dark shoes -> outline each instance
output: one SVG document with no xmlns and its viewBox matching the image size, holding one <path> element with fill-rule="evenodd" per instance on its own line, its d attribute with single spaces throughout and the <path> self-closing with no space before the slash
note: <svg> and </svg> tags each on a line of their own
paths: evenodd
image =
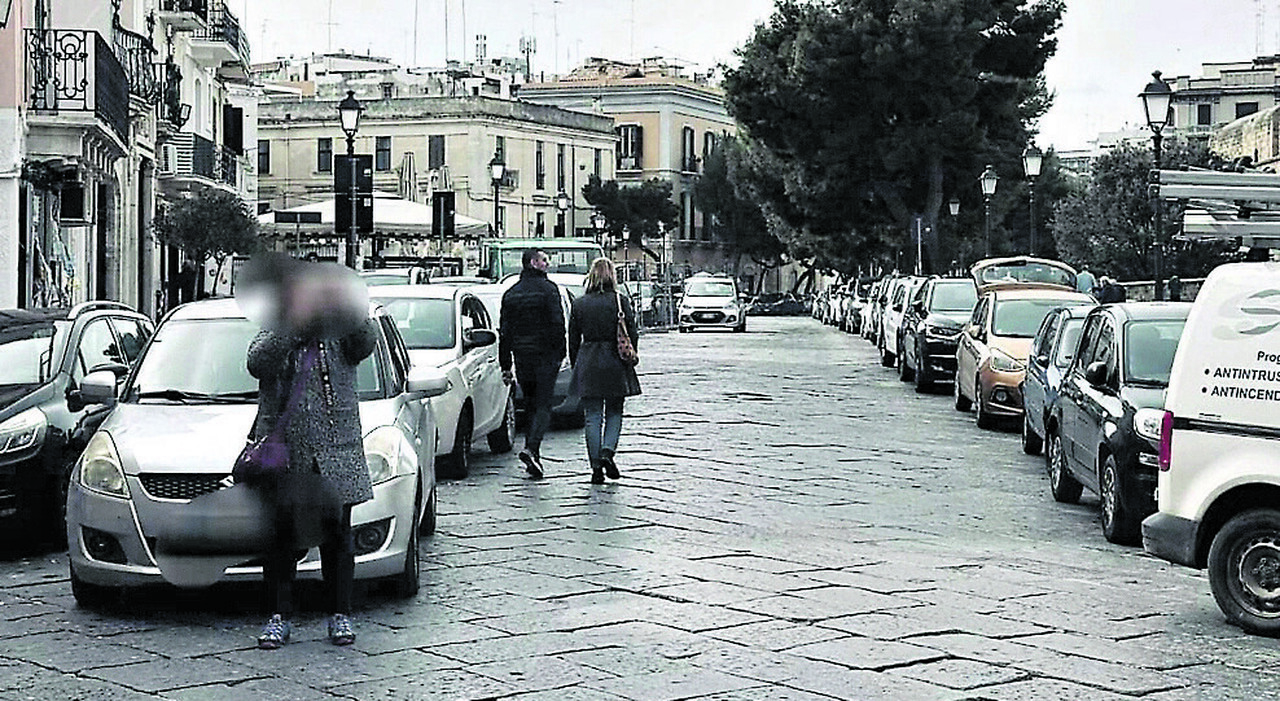
<svg viewBox="0 0 1280 701">
<path fill-rule="evenodd" d="M 527 449 L 524 449 L 519 453 L 518 457 L 525 466 L 526 471 L 531 479 L 542 479 L 544 475 L 541 463 L 539 456 Z"/>
<path fill-rule="evenodd" d="M 609 479 L 617 480 L 621 476 L 614 460 L 614 452 L 608 449 L 603 449 L 601 453 L 600 463 L 605 473 Z"/>
<path fill-rule="evenodd" d="M 278 649 L 288 642 L 291 634 L 291 623 L 280 614 L 273 614 L 263 628 L 257 640 L 258 649 Z"/>
<path fill-rule="evenodd" d="M 328 636 L 331 644 L 338 646 L 344 646 L 353 644 L 355 639 L 355 635 L 353 631 L 349 617 L 345 614 L 335 613 L 330 618 L 328 622 Z"/>
<path fill-rule="evenodd" d="M 592 466 L 591 484 L 605 484 L 605 475 L 601 464 L 596 464 Z"/>
</svg>

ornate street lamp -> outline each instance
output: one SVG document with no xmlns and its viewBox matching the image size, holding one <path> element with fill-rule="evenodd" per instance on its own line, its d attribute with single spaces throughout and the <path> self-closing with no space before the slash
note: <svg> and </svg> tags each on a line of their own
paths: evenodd
<svg viewBox="0 0 1280 701">
<path fill-rule="evenodd" d="M 1043 153 L 1031 142 L 1025 149 L 1022 155 L 1024 171 L 1029 181 L 1029 220 L 1030 224 L 1029 251 L 1032 256 L 1037 255 L 1035 216 L 1035 195 L 1034 188 L 1036 178 L 1040 175 L 1043 158 Z"/>
<path fill-rule="evenodd" d="M 358 234 L 358 202 L 357 167 L 354 149 L 354 139 L 358 130 L 361 117 L 364 108 L 354 96 L 354 91 L 349 90 L 345 98 L 337 105 L 341 128 L 346 137 L 347 153 L 350 172 L 350 204 L 351 208 L 350 227 L 347 235 L 345 263 L 352 269 L 356 268 L 359 243 Z"/>
<path fill-rule="evenodd" d="M 568 236 L 567 227 L 566 213 L 570 205 L 570 198 L 564 190 L 560 190 L 556 196 L 555 203 L 558 213 L 557 235 L 562 237 Z"/>
<path fill-rule="evenodd" d="M 954 217 L 958 216 L 960 209 L 960 200 L 956 197 L 952 197 L 948 204 L 950 216 Z"/>
<path fill-rule="evenodd" d="M 992 165 L 988 164 L 980 178 L 981 187 L 984 199 L 984 237 L 985 257 L 991 257 L 990 224 L 990 199 L 997 189 L 998 176 Z"/>
<path fill-rule="evenodd" d="M 590 220 L 593 230 L 596 234 L 597 238 L 597 242 L 603 246 L 603 242 L 607 221 L 603 214 L 597 210 L 590 215 Z"/>
<path fill-rule="evenodd" d="M 1160 71 L 1153 71 L 1153 81 L 1148 84 L 1140 95 L 1143 101 L 1147 124 L 1153 135 L 1153 157 L 1155 170 L 1159 171 L 1161 164 L 1162 131 L 1168 124 L 1170 116 L 1172 97 L 1172 90 L 1168 83 L 1162 79 Z M 1154 300 L 1164 300 L 1163 279 L 1164 255 L 1163 217 L 1162 203 L 1159 197 L 1157 188 L 1152 188 L 1154 223 Z"/>
<path fill-rule="evenodd" d="M 493 158 L 489 163 L 489 166 L 494 196 L 493 227 L 495 236 L 500 236 L 502 232 L 499 229 L 499 213 L 500 193 L 499 189 L 505 176 L 505 163 L 496 151 Z"/>
</svg>

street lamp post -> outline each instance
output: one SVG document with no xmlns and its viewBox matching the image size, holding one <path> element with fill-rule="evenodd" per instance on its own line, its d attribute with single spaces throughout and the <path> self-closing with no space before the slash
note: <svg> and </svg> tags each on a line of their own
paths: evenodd
<svg viewBox="0 0 1280 701">
<path fill-rule="evenodd" d="M 603 247 L 605 229 L 607 222 L 606 218 L 598 211 L 594 211 L 590 218 L 592 228 L 596 235 L 598 243 Z"/>
<path fill-rule="evenodd" d="M 948 203 L 948 210 L 953 220 L 958 216 L 961 203 L 957 196 L 953 196 Z M 953 262 L 953 268 L 957 267 L 954 260 Z"/>
<path fill-rule="evenodd" d="M 1168 125 L 1172 95 L 1172 90 L 1168 83 L 1162 79 L 1160 71 L 1154 71 L 1152 75 L 1153 79 L 1140 94 L 1143 102 L 1147 123 L 1153 135 L 1153 157 L 1155 170 L 1159 171 L 1161 164 L 1162 130 Z M 1164 299 L 1163 281 L 1164 255 L 1163 206 L 1156 187 L 1152 188 L 1154 228 L 1154 299 L 1159 301 Z"/>
<path fill-rule="evenodd" d="M 1040 175 L 1043 158 L 1042 152 L 1032 143 L 1027 146 L 1022 155 L 1024 170 L 1029 182 L 1029 253 L 1033 256 L 1037 255 L 1035 209 L 1035 193 L 1034 189 L 1036 178 Z"/>
<path fill-rule="evenodd" d="M 568 221 L 566 213 L 569 208 L 570 202 L 569 197 L 565 191 L 561 190 L 556 196 L 555 203 L 558 213 L 558 220 L 559 236 L 564 237 L 568 237 Z"/>
<path fill-rule="evenodd" d="M 499 227 L 500 201 L 500 187 L 505 174 L 505 163 L 497 152 L 495 151 L 494 157 L 489 163 L 492 184 L 494 195 L 493 226 L 495 236 L 502 236 Z"/>
<path fill-rule="evenodd" d="M 998 176 L 992 165 L 988 164 L 980 178 L 981 187 L 984 199 L 984 257 L 991 257 L 990 227 L 990 200 L 996 189 L 998 181 Z"/>
<path fill-rule="evenodd" d="M 357 165 L 354 148 L 354 139 L 358 129 L 363 107 L 354 96 L 354 91 L 349 90 L 346 97 L 338 103 L 338 108 L 341 127 L 346 137 L 347 153 L 350 171 L 350 205 L 351 209 L 350 226 L 347 235 L 345 263 L 350 268 L 355 269 L 357 264 L 357 255 L 359 243 L 358 234 L 358 204 Z"/>
</svg>

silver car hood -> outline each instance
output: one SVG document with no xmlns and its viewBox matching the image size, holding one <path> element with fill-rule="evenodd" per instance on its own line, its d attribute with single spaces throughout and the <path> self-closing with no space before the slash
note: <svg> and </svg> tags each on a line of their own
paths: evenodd
<svg viewBox="0 0 1280 701">
<path fill-rule="evenodd" d="M 190 405 L 150 403 L 146 404 L 126 403 L 117 406 L 101 429 L 109 433 L 118 451 L 125 474 L 154 473 L 229 473 L 246 440 L 257 410 L 256 404 L 208 404 Z M 365 434 L 377 427 L 392 423 L 395 417 L 395 399 L 361 401 L 359 405 L 362 429 Z"/>
</svg>

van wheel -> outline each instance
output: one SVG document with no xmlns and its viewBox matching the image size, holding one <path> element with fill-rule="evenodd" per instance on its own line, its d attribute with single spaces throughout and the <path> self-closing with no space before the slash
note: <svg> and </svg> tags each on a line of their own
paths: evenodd
<svg viewBox="0 0 1280 701">
<path fill-rule="evenodd" d="M 957 411 L 966 412 L 970 410 L 972 403 L 970 399 L 963 395 L 960 385 L 961 380 L 958 374 L 953 382 L 954 398 L 954 407 Z"/>
<path fill-rule="evenodd" d="M 1140 522 L 1125 506 L 1122 496 L 1118 468 L 1114 456 L 1108 456 L 1099 472 L 1099 485 L 1102 527 L 1104 537 L 1110 542 L 1123 545 L 1135 545 L 1141 542 Z"/>
<path fill-rule="evenodd" d="M 1021 436 L 1022 448 L 1024 453 L 1028 455 L 1039 455 L 1042 450 L 1043 439 L 1035 431 L 1031 426 L 1029 422 L 1029 417 L 1024 409 Z"/>
<path fill-rule="evenodd" d="M 1230 519 L 1218 532 L 1211 543 L 1207 566 L 1213 596 L 1229 621 L 1250 633 L 1269 636 L 1280 636 L 1280 510 L 1262 508 L 1246 511 Z"/>
<path fill-rule="evenodd" d="M 1047 436 L 1046 463 L 1052 495 L 1056 502 L 1071 504 L 1078 503 L 1082 490 L 1082 485 L 1068 472 L 1061 439 L 1056 432 L 1048 431 Z"/>
</svg>

